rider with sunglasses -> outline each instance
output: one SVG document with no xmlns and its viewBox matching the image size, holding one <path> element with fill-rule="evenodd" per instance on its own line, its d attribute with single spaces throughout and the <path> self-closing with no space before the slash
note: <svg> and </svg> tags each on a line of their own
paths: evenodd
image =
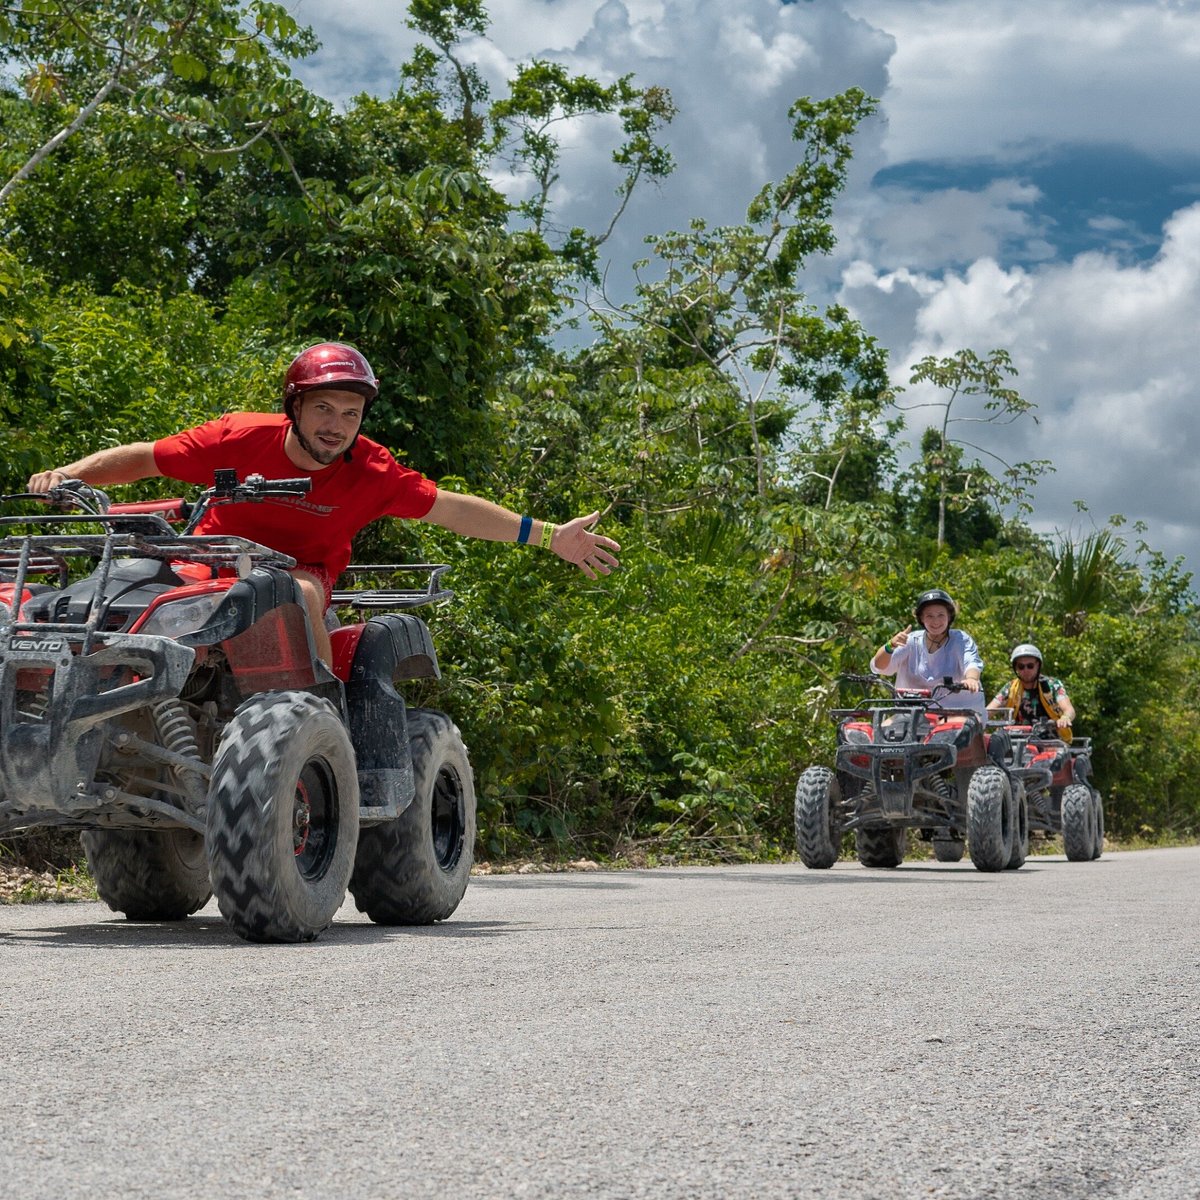
<svg viewBox="0 0 1200 1200">
<path fill-rule="evenodd" d="M 1015 723 L 1029 725 L 1051 723 L 1057 727 L 1058 735 L 1065 742 L 1071 741 L 1071 729 L 1076 713 L 1063 684 L 1059 679 L 1042 674 L 1042 654 L 1034 644 L 1024 643 L 1014 647 L 1010 657 L 1016 676 L 988 703 L 988 711 L 1011 708 Z"/>
</svg>

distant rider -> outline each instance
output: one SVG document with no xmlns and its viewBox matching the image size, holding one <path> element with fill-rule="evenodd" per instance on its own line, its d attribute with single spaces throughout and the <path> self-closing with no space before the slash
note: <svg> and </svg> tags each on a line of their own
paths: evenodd
<svg viewBox="0 0 1200 1200">
<path fill-rule="evenodd" d="M 1070 742 L 1076 713 L 1061 680 L 1042 674 L 1043 658 L 1038 646 L 1028 643 L 1022 643 L 1013 648 L 1010 658 L 1016 676 L 992 698 L 988 705 L 988 712 L 1011 708 L 1014 723 L 1029 726 L 1052 724 L 1063 741 Z"/>
<path fill-rule="evenodd" d="M 938 699 L 945 708 L 969 708 L 987 719 L 980 682 L 984 663 L 975 642 L 965 631 L 952 627 L 958 612 L 955 603 L 946 591 L 937 588 L 921 593 L 915 604 L 913 616 L 920 629 L 914 633 L 911 625 L 892 635 L 871 660 L 871 669 L 878 675 L 896 675 L 896 686 L 905 689 L 935 689 L 949 678 L 965 687 L 966 691 L 943 695 Z"/>
</svg>

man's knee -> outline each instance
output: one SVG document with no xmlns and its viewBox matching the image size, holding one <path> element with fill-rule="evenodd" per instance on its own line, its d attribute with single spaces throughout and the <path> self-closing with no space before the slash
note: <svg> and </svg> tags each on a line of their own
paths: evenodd
<svg viewBox="0 0 1200 1200">
<path fill-rule="evenodd" d="M 323 585 L 317 580 L 311 576 L 298 573 L 293 574 L 300 589 L 310 621 L 315 629 L 325 628 L 326 624 L 326 597 Z"/>
<path fill-rule="evenodd" d="M 293 571 L 292 575 L 300 589 L 306 604 L 311 611 L 323 613 L 324 609 L 324 589 L 320 582 L 313 576 L 305 572 Z"/>
<path fill-rule="evenodd" d="M 306 572 L 293 571 L 292 575 L 300 589 L 306 607 L 317 656 L 327 663 L 330 662 L 332 650 L 326 623 L 326 592 L 322 582 Z"/>
</svg>

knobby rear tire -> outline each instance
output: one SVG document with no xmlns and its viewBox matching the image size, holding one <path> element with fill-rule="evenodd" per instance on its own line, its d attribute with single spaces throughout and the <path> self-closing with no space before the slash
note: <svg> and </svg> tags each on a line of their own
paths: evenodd
<svg viewBox="0 0 1200 1200">
<path fill-rule="evenodd" d="M 931 841 L 934 857 L 939 863 L 957 863 L 963 858 L 966 847 L 965 840 L 960 836 L 954 836 L 959 832 L 952 827 L 943 826 L 934 829 Z M 951 794 L 949 782 L 941 776 L 936 775 L 929 778 L 928 783 L 929 789 L 939 796 L 946 810 L 951 811 Z"/>
<path fill-rule="evenodd" d="M 1095 819 L 1096 826 L 1094 846 L 1092 856 L 1093 860 L 1101 858 L 1103 851 L 1105 832 L 1105 824 L 1103 798 L 1098 790 L 1092 789 L 1094 801 Z"/>
<path fill-rule="evenodd" d="M 101 900 L 114 911 L 123 913 L 130 921 L 180 921 L 202 908 L 212 896 L 203 837 L 190 829 L 147 830 L 142 829 L 84 831 L 81 838 L 91 873 Z"/>
<path fill-rule="evenodd" d="M 472 769 L 458 728 L 447 714 L 435 710 L 412 708 L 407 715 L 415 785 L 414 800 L 396 820 L 361 829 L 354 871 L 348 886 L 358 908 L 376 923 L 388 925 L 426 925 L 448 918 L 461 902 L 470 878 L 476 827 L 476 801 Z"/>
<path fill-rule="evenodd" d="M 1093 801 L 1091 789 L 1082 784 L 1073 784 L 1065 788 L 1062 799 L 1062 834 L 1065 855 L 1070 862 L 1090 861 L 1094 856 L 1096 833 L 1096 807 Z"/>
<path fill-rule="evenodd" d="M 907 848 L 907 830 L 903 827 L 882 826 L 884 827 L 861 828 L 855 831 L 856 855 L 861 865 L 872 868 L 894 868 L 904 861 Z"/>
<path fill-rule="evenodd" d="M 956 863 L 962 860 L 965 852 L 965 842 L 961 839 L 939 837 L 935 836 L 931 842 L 935 859 L 941 863 Z"/>
<path fill-rule="evenodd" d="M 1023 782 L 1018 781 L 1011 788 L 1013 805 L 1011 821 L 1013 831 L 1011 852 L 1006 865 L 1006 869 L 1019 869 L 1024 865 L 1029 853 L 1029 831 L 1027 798 Z"/>
</svg>

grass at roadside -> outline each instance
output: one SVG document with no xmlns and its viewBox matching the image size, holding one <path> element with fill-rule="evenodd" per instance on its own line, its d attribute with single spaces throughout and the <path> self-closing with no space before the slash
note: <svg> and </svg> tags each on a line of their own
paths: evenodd
<svg viewBox="0 0 1200 1200">
<path fill-rule="evenodd" d="M 18 904 L 22 903 L 84 901 L 97 899 L 97 894 L 90 876 L 84 867 L 76 866 L 55 870 L 49 869 L 37 870 L 9 861 L 0 861 L 0 904 Z"/>
</svg>

